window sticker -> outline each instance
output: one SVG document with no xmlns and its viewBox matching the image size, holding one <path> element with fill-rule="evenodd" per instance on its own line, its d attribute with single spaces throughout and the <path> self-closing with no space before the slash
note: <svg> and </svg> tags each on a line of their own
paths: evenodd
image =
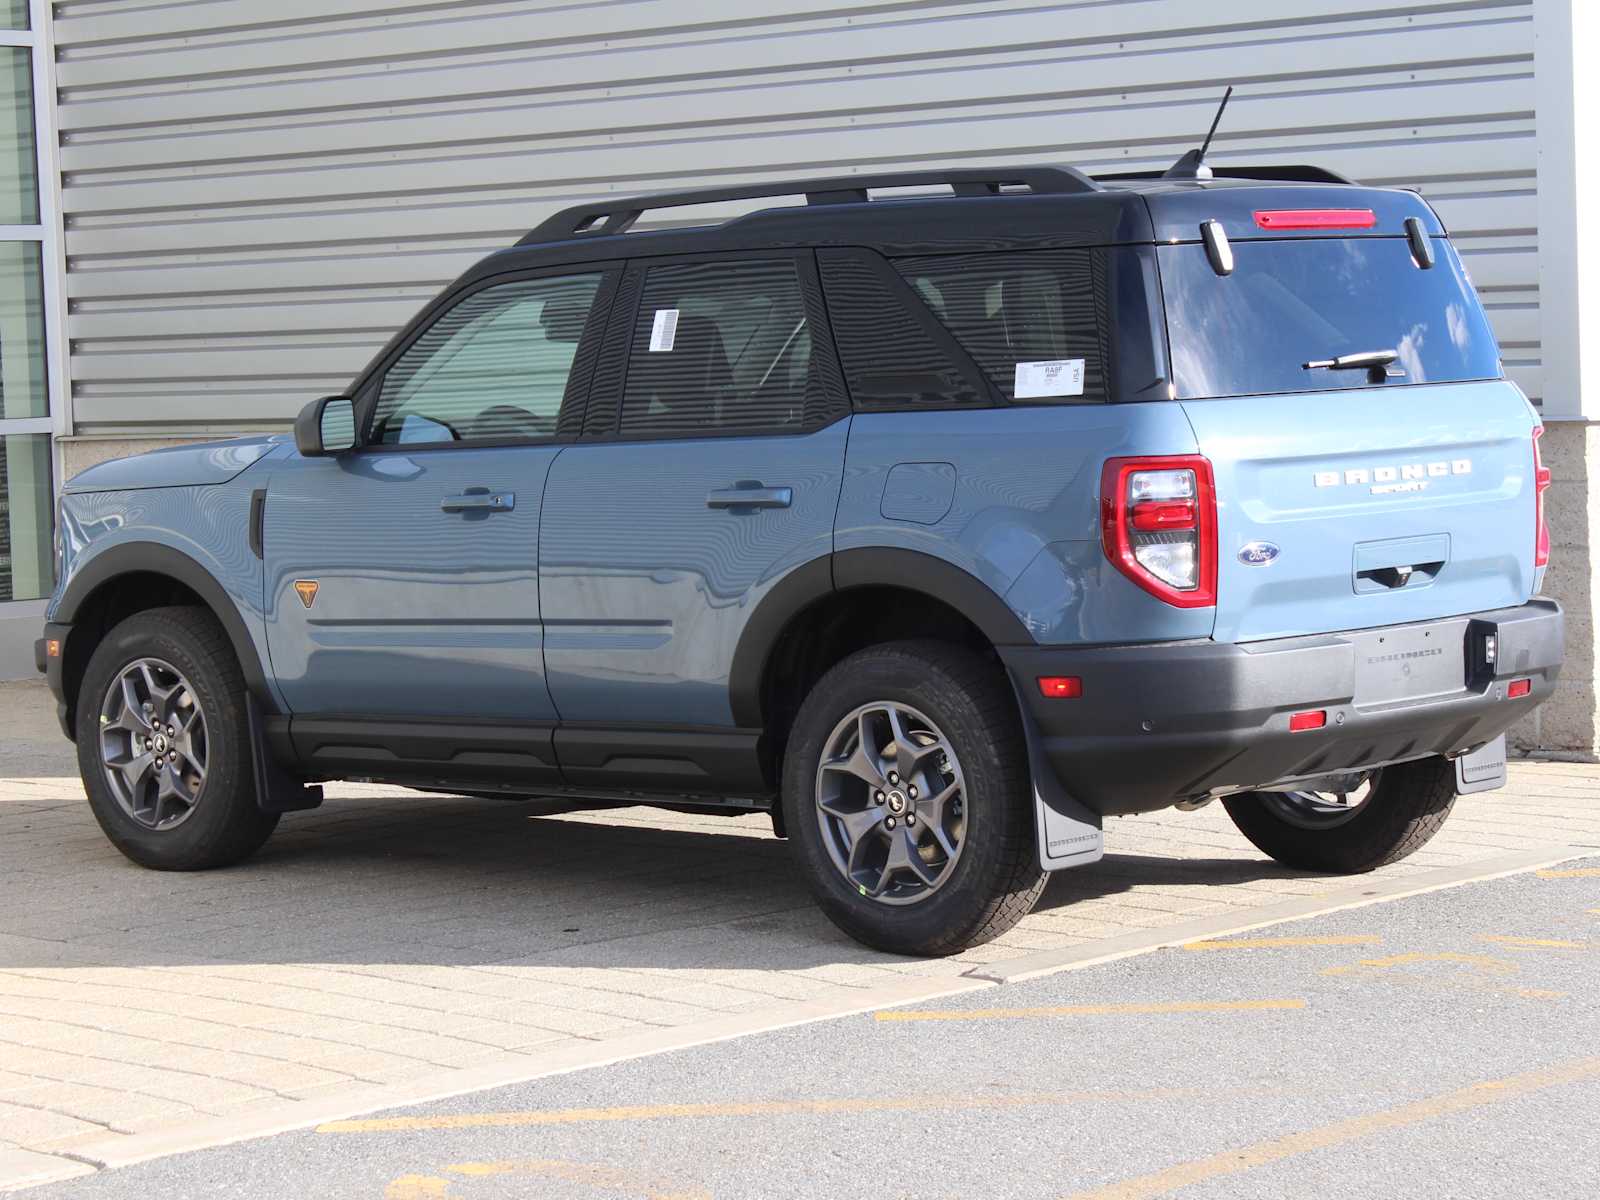
<svg viewBox="0 0 1600 1200">
<path fill-rule="evenodd" d="M 1015 368 L 1014 395 L 1016 399 L 1023 399 L 1083 395 L 1085 359 L 1069 359 L 1018 363 Z"/>
<path fill-rule="evenodd" d="M 679 318 L 679 309 L 659 309 L 655 311 L 649 348 L 649 352 L 671 352 L 674 348 L 676 331 Z"/>
</svg>

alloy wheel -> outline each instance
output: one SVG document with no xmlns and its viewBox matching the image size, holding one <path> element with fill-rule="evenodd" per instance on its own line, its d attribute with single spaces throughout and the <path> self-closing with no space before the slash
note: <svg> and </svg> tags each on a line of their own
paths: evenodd
<svg viewBox="0 0 1600 1200">
<path fill-rule="evenodd" d="M 205 716 L 192 685 L 176 668 L 157 658 L 141 658 L 127 665 L 112 680 L 102 702 L 99 726 L 100 755 L 107 783 L 123 812 L 146 828 L 165 831 L 181 824 L 192 814 L 203 793 L 208 763 L 209 743 Z"/>
<path fill-rule="evenodd" d="M 816 814 L 827 851 L 836 869 L 859 895 L 888 905 L 907 905 L 925 900 L 949 881 L 962 852 L 966 831 L 964 780 L 958 758 L 947 738 L 925 715 L 906 705 L 884 701 L 862 705 L 841 720 L 827 739 L 816 777 Z"/>
</svg>

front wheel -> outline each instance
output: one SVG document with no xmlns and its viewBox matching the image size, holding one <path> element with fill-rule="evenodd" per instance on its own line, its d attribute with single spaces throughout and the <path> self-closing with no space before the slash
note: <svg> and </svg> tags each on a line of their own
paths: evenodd
<svg viewBox="0 0 1600 1200">
<path fill-rule="evenodd" d="M 1449 760 L 1433 757 L 1371 771 L 1359 787 L 1349 793 L 1295 792 L 1251 792 L 1224 798 L 1224 806 L 1238 829 L 1261 851 L 1287 866 L 1335 874 L 1364 873 L 1405 858 L 1426 844 L 1440 830 L 1456 799 L 1455 767 Z"/>
<path fill-rule="evenodd" d="M 870 647 L 837 664 L 815 686 L 796 716 L 784 762 L 783 799 L 786 827 L 820 907 L 842 930 L 869 946 L 901 954 L 948 955 L 1001 935 L 1030 911 L 1046 883 L 1034 846 L 1027 755 L 1014 700 L 1002 668 L 963 649 L 936 642 L 906 642 Z"/>
<path fill-rule="evenodd" d="M 243 677 L 222 626 L 204 609 L 172 607 L 142 611 L 122 621 L 107 634 L 90 659 L 79 692 L 76 739 L 81 773 L 93 813 L 112 844 L 133 862 L 157 870 L 193 870 L 224 866 L 246 858 L 263 844 L 277 824 L 278 815 L 262 812 L 257 803 Z"/>
</svg>

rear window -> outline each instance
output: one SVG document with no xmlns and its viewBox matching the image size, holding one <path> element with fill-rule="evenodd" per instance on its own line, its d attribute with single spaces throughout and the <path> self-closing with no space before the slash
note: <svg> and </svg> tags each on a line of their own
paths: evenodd
<svg viewBox="0 0 1600 1200">
<path fill-rule="evenodd" d="M 1435 238 L 1436 261 L 1432 269 L 1418 269 L 1404 238 L 1234 241 L 1235 271 L 1227 276 L 1216 275 L 1201 244 L 1168 245 L 1158 248 L 1176 396 L 1186 398 L 1311 391 L 1372 386 L 1365 370 L 1306 369 L 1305 363 L 1376 351 L 1395 352 L 1387 386 L 1500 378 L 1499 349 L 1462 265 L 1447 240 Z"/>
</svg>

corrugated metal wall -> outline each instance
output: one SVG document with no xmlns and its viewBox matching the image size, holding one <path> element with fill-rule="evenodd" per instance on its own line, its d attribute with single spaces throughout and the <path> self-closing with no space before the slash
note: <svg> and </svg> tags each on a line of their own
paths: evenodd
<svg viewBox="0 0 1600 1200">
<path fill-rule="evenodd" d="M 1532 4 L 1473 0 L 1382 4 L 1360 0 L 1081 0 L 1063 3 L 846 3 L 842 0 L 612 0 L 606 3 L 484 0 L 65 0 L 55 6 L 74 413 L 80 432 L 235 428 L 285 422 L 307 398 L 339 389 L 387 335 L 469 260 L 514 239 L 554 207 L 594 193 L 692 185 L 713 179 L 992 161 L 1068 161 L 1094 170 L 1165 165 L 1198 140 L 1227 81 L 1240 87 L 1213 150 L 1214 161 L 1314 161 L 1371 182 L 1421 186 L 1451 226 L 1491 309 L 1513 376 L 1539 395 Z"/>
</svg>

